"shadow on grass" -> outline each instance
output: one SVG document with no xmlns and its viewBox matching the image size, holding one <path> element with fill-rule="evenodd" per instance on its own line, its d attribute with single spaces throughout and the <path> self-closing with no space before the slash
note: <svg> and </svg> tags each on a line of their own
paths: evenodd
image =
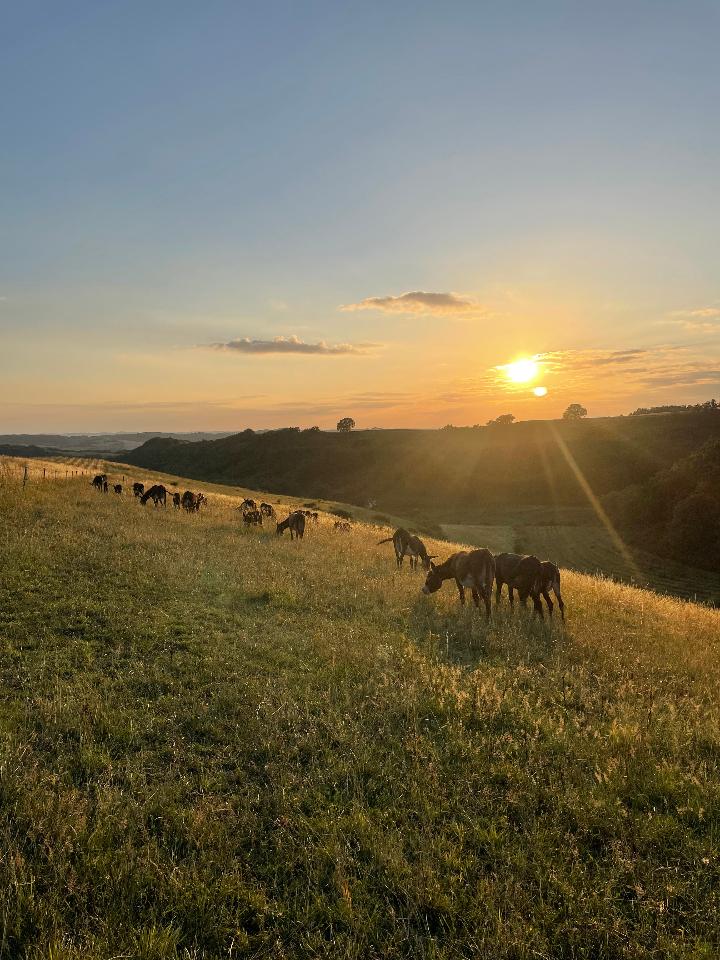
<svg viewBox="0 0 720 960">
<path fill-rule="evenodd" d="M 558 647 L 565 637 L 565 630 L 560 621 L 540 620 L 529 610 L 517 605 L 513 611 L 508 604 L 493 605 L 491 619 L 487 622 L 484 609 L 478 609 L 470 602 L 463 608 L 459 603 L 449 609 L 424 596 L 418 596 L 410 609 L 406 630 L 422 650 L 429 650 L 439 658 L 470 670 L 475 669 L 483 663 L 528 663 L 545 662 L 554 658 Z"/>
</svg>

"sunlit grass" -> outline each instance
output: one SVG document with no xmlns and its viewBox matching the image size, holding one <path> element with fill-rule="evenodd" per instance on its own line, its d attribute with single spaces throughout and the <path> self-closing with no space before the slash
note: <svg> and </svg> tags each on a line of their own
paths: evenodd
<svg viewBox="0 0 720 960">
<path fill-rule="evenodd" d="M 431 599 L 420 596 L 421 576 L 395 570 L 390 548 L 376 546 L 380 529 L 357 525 L 349 537 L 336 535 L 329 516 L 299 544 L 241 526 L 232 489 L 195 484 L 211 494 L 207 511 L 196 517 L 93 492 L 85 478 L 61 483 L 2 484 L 0 541 L 0 957 L 461 957 L 710 958 L 718 953 L 720 711 L 718 705 L 720 613 L 589 576 L 564 574 L 567 630 L 500 608 L 489 627 L 473 609 L 460 611 L 450 585 Z"/>
</svg>

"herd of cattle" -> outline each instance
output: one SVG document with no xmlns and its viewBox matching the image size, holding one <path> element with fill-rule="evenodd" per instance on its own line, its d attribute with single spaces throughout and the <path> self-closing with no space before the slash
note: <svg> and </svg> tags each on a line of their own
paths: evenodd
<svg viewBox="0 0 720 960">
<path fill-rule="evenodd" d="M 515 590 L 524 606 L 531 598 L 535 614 L 544 619 L 541 597 L 545 599 L 549 615 L 553 613 L 554 605 L 550 595 L 554 593 L 563 621 L 565 606 L 561 595 L 559 567 L 551 561 L 540 561 L 536 556 L 505 553 L 495 555 L 485 548 L 456 552 L 441 564 L 434 564 L 435 555 L 430 555 L 421 539 L 400 527 L 392 536 L 379 541 L 378 545 L 393 542 L 397 568 L 401 568 L 406 555 L 413 570 L 420 566 L 427 572 L 422 592 L 427 595 L 434 593 L 448 580 L 454 580 L 458 590 L 460 603 L 465 604 L 465 587 L 470 589 L 474 603 L 478 608 L 482 598 L 488 620 L 491 614 L 491 596 L 495 583 L 496 603 L 500 602 L 503 586 L 507 586 L 511 608 L 514 602 Z M 275 520 L 278 535 L 289 529 L 291 539 L 303 539 L 307 520 L 318 524 L 319 513 L 300 509 L 291 512 L 283 521 L 278 521 L 272 504 L 245 498 L 238 509 L 246 526 L 262 526 L 264 519 Z M 154 484 L 146 490 L 142 482 L 133 482 L 132 493 L 143 506 L 152 499 L 154 506 L 167 506 L 168 492 L 163 484 Z M 203 494 L 188 491 L 171 493 L 173 507 L 195 514 L 207 500 Z M 107 474 L 99 474 L 90 482 L 97 491 L 109 493 Z M 349 521 L 342 519 L 334 522 L 335 532 L 351 532 L 352 526 Z M 123 493 L 123 484 L 113 484 L 113 492 L 119 496 Z"/>
</svg>

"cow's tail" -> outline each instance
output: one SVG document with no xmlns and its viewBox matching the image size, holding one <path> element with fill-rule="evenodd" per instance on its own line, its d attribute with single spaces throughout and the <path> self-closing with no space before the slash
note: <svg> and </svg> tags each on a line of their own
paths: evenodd
<svg viewBox="0 0 720 960">
<path fill-rule="evenodd" d="M 377 545 L 379 545 L 384 544 L 393 541 L 393 537 L 391 536 L 380 541 L 379 540 Z"/>
</svg>

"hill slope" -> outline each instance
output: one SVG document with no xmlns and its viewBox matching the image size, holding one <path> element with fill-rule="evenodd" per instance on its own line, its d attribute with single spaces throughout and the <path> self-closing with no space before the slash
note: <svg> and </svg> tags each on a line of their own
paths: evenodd
<svg viewBox="0 0 720 960">
<path fill-rule="evenodd" d="M 298 543 L 240 529 L 234 501 L 217 493 L 200 517 L 142 507 L 130 499 L 95 494 L 84 479 L 3 488 L 0 594 L 0 732 L 3 762 L 0 789 L 2 955 L 64 957 L 302 957 L 686 958 L 714 957 L 720 949 L 718 831 L 720 812 L 720 613 L 580 575 L 564 575 L 568 628 L 543 627 L 501 606 L 489 628 L 473 610 L 460 611 L 450 586 L 431 599 L 419 594 L 419 577 L 395 568 L 375 529 L 359 527 L 343 538 L 325 521 Z"/>
<path fill-rule="evenodd" d="M 587 420 L 579 423 L 556 421 L 531 421 L 504 427 L 434 431 L 362 431 L 346 434 L 285 430 L 256 435 L 250 431 L 214 441 L 193 443 L 157 438 L 122 456 L 124 462 L 194 478 L 274 490 L 298 496 L 326 497 L 361 504 L 374 499 L 382 509 L 403 512 L 416 508 L 445 523 L 483 522 L 479 514 L 487 505 L 558 504 L 566 506 L 588 502 L 571 460 L 598 496 L 641 481 L 693 451 L 709 439 L 720 439 L 720 413 L 692 413 L 677 415 Z"/>
</svg>

